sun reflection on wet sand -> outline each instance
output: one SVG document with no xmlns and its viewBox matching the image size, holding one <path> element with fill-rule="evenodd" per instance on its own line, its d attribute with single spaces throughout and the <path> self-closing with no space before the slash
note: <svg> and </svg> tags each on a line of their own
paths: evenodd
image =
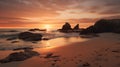
<svg viewBox="0 0 120 67">
<path fill-rule="evenodd" d="M 60 47 L 68 45 L 72 43 L 79 42 L 83 42 L 89 40 L 87 39 L 82 39 L 79 37 L 72 37 L 64 38 L 66 37 L 63 37 L 59 38 L 53 39 L 46 41 L 42 41 L 42 44 L 41 45 L 45 48 L 42 48 L 44 52 L 45 51 L 54 50 L 54 48 Z M 40 47 L 40 49 L 41 49 L 41 48 Z"/>
<path fill-rule="evenodd" d="M 48 40 L 46 43 L 46 49 L 52 49 L 56 47 L 57 46 L 52 46 Z"/>
</svg>

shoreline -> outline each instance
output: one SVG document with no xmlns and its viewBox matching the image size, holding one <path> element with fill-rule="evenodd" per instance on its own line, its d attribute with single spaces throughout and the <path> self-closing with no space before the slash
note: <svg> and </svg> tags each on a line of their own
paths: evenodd
<svg viewBox="0 0 120 67">
<path fill-rule="evenodd" d="M 0 64 L 1 67 L 8 67 L 6 66 L 11 65 L 11 67 L 27 67 L 25 66 L 32 67 L 40 67 L 38 66 L 45 67 L 58 67 L 56 66 L 63 67 L 69 67 L 67 66 L 76 67 L 86 67 L 84 66 L 91 67 L 89 66 L 96 67 L 119 67 L 120 65 L 119 66 L 120 59 L 119 61 L 120 57 L 120 45 L 119 38 L 120 40 L 119 34 L 110 33 L 108 34 L 109 33 L 105 34 L 100 34 L 100 37 L 93 38 L 87 41 L 83 42 L 79 42 L 73 43 L 69 45 L 53 48 L 36 48 L 32 50 L 35 51 L 41 54 L 39 56 L 35 56 L 24 61 L 20 61 L 19 63 L 19 61 L 13 62 L 2 64 Z M 52 53 L 54 55 L 59 57 L 49 58 L 44 58 L 48 53 Z M 1 51 L 0 52 L 0 53 L 3 54 L 7 56 L 8 56 L 8 55 L 6 50 L 6 55 L 5 53 L 5 52 L 1 53 Z M 15 63 L 19 64 L 15 66 L 14 65 Z M 7 51 L 11 53 L 13 52 L 11 51 Z M 17 51 L 12 51 L 15 52 Z M 114 36 L 112 35 L 114 34 Z M 2 56 L 1 54 L 0 57 L 1 56 Z M 33 63 L 34 62 L 36 63 Z"/>
</svg>

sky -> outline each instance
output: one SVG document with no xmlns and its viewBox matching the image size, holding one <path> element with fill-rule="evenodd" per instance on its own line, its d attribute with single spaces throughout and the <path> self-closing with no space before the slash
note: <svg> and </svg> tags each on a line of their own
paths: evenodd
<svg viewBox="0 0 120 67">
<path fill-rule="evenodd" d="M 66 22 L 75 23 L 92 23 L 98 20 L 99 19 L 105 18 L 116 19 L 120 19 L 120 0 L 0 0 L 0 27 L 19 27 L 32 26 L 42 24 L 62 24 Z"/>
</svg>

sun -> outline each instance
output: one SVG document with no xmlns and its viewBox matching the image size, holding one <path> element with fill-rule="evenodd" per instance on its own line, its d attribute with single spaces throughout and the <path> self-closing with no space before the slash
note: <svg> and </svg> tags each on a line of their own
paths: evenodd
<svg viewBox="0 0 120 67">
<path fill-rule="evenodd" d="M 49 30 L 53 27 L 51 25 L 47 24 L 43 26 L 45 27 L 44 28 L 48 30 L 46 31 L 51 31 Z"/>
</svg>

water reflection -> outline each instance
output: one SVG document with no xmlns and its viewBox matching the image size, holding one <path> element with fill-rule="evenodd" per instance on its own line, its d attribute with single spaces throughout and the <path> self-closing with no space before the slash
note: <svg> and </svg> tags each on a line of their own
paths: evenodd
<svg viewBox="0 0 120 67">
<path fill-rule="evenodd" d="M 41 44 L 40 45 L 44 47 L 49 49 L 52 48 L 58 47 L 62 46 L 69 45 L 72 43 L 77 42 L 82 42 L 87 40 L 89 39 L 85 39 L 78 37 L 62 37 L 60 38 L 53 39 L 46 41 L 41 41 Z"/>
<path fill-rule="evenodd" d="M 67 36 L 65 37 L 61 37 L 48 40 L 44 40 L 35 42 L 28 42 L 17 39 L 13 40 L 0 39 L 0 50 L 10 50 L 18 48 L 30 47 L 35 48 L 52 48 L 62 46 L 68 45 L 75 42 L 82 42 L 87 40 L 89 39 L 82 38 L 79 36 L 73 37 Z"/>
</svg>

